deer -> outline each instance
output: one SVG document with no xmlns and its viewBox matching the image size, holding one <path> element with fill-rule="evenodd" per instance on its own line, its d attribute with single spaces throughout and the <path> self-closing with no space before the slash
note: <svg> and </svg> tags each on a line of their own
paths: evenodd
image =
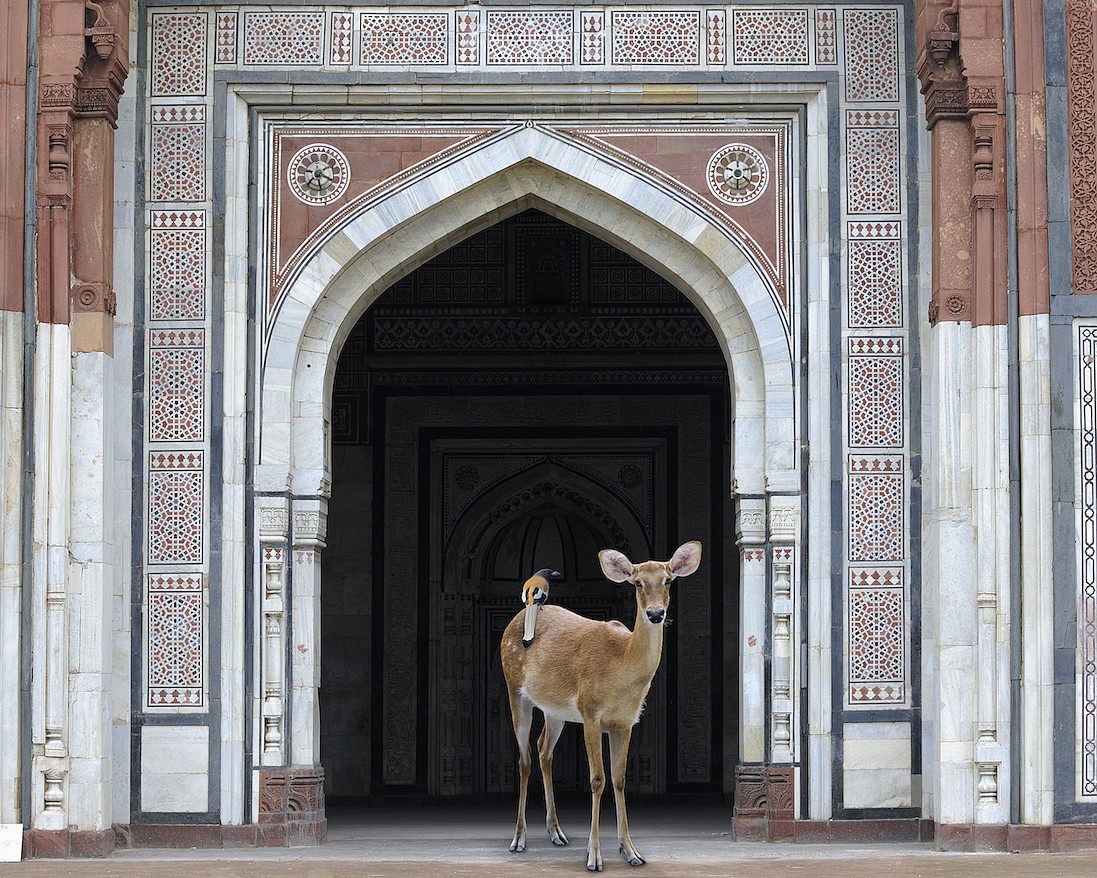
<svg viewBox="0 0 1097 878">
<path fill-rule="evenodd" d="M 673 580 L 695 573 L 701 560 L 701 542 L 691 540 L 678 548 L 668 562 L 650 560 L 635 565 L 620 550 L 604 549 L 598 553 L 603 575 L 617 583 L 631 582 L 635 587 L 637 610 L 632 630 L 621 622 L 592 620 L 555 605 L 540 605 L 535 636 L 526 641 L 527 606 L 510 621 L 501 639 L 500 654 L 518 749 L 518 812 L 511 852 L 524 852 L 526 845 L 526 803 L 531 764 L 530 736 L 534 707 L 543 712 L 544 726 L 538 740 L 538 754 L 545 794 L 547 831 L 553 845 L 567 845 L 569 840 L 559 825 L 552 782 L 553 751 L 567 722 L 582 723 L 588 760 L 591 792 L 591 820 L 587 848 L 587 870 L 603 872 L 598 830 L 601 798 L 606 782 L 601 735 L 609 736 L 611 772 L 616 810 L 619 851 L 631 866 L 646 864 L 630 838 L 625 801 L 625 774 L 632 729 L 640 718 L 650 686 L 661 660 L 664 626 Z"/>
</svg>

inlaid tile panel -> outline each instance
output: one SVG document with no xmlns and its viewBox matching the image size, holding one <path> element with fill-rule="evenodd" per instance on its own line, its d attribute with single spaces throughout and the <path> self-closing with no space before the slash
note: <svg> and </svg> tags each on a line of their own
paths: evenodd
<svg viewBox="0 0 1097 878">
<path fill-rule="evenodd" d="M 667 65 L 695 65 L 699 63 L 700 25 L 700 13 L 691 11 L 613 11 L 612 16 L 612 61 L 616 64 Z"/>
<path fill-rule="evenodd" d="M 151 91 L 154 96 L 202 96 L 206 91 L 207 49 L 207 14 L 200 12 L 172 14 L 153 13 L 152 20 L 151 62 L 150 68 Z"/>
<path fill-rule="evenodd" d="M 201 575 L 149 575 L 147 598 L 148 632 L 147 707 L 202 707 L 204 700 L 204 593 Z"/>
</svg>

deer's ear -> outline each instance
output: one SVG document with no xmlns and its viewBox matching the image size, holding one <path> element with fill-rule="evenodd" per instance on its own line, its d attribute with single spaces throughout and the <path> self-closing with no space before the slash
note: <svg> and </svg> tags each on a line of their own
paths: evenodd
<svg viewBox="0 0 1097 878">
<path fill-rule="evenodd" d="M 633 564 L 625 555 L 616 550 L 605 549 L 599 552 L 599 560 L 602 571 L 609 580 L 616 582 L 625 582 L 633 576 Z"/>
<path fill-rule="evenodd" d="M 689 541 L 678 548 L 668 563 L 669 570 L 676 577 L 688 576 L 696 571 L 700 563 L 702 547 L 700 541 Z"/>
</svg>

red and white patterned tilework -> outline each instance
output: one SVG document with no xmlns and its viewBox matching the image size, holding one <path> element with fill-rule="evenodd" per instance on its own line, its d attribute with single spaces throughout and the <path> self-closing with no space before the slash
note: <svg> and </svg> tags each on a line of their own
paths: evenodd
<svg viewBox="0 0 1097 878">
<path fill-rule="evenodd" d="M 849 557 L 851 561 L 902 561 L 904 557 L 904 543 L 905 485 L 904 460 L 901 455 L 863 457 L 851 455 L 849 482 Z"/>
<path fill-rule="evenodd" d="M 153 331 L 150 336 L 148 408 L 149 412 L 149 441 L 201 441 L 204 437 L 204 420 L 205 398 L 204 387 L 205 335 L 203 329 Z"/>
<path fill-rule="evenodd" d="M 244 17 L 244 63 L 250 65 L 319 65 L 323 64 L 324 12 L 245 12 Z"/>
<path fill-rule="evenodd" d="M 850 448 L 901 448 L 904 443 L 904 402 L 902 337 L 890 338 L 850 339 L 848 364 L 849 444 Z"/>
<path fill-rule="evenodd" d="M 204 705 L 203 657 L 204 627 L 204 594 L 202 577 L 198 575 L 180 575 L 172 576 L 150 575 L 148 579 L 147 607 L 148 619 L 148 674 L 147 707 L 200 707 Z"/>
<path fill-rule="evenodd" d="M 896 9 L 857 9 L 847 8 L 843 10 L 844 34 L 845 89 L 847 101 L 897 101 L 899 97 L 898 80 L 899 66 L 898 43 L 898 14 Z"/>
<path fill-rule="evenodd" d="M 547 11 L 524 10 L 520 11 L 487 11 L 487 28 L 486 65 L 568 65 L 573 63 L 573 18 L 571 10 L 557 10 Z"/>
<path fill-rule="evenodd" d="M 205 106 L 154 107 L 151 140 L 151 175 L 150 200 L 165 202 L 203 201 L 206 197 L 205 172 L 206 165 Z"/>
<path fill-rule="evenodd" d="M 363 65 L 411 65 L 416 64 L 443 65 L 448 62 L 448 26 L 449 16 L 443 13 L 366 13 L 361 16 L 361 52 Z"/>
<path fill-rule="evenodd" d="M 849 128 L 846 133 L 847 149 L 846 164 L 847 168 L 847 210 L 849 214 L 868 213 L 899 213 L 901 209 L 900 186 L 899 130 L 894 128 Z"/>
<path fill-rule="evenodd" d="M 809 64 L 807 10 L 748 9 L 736 8 L 733 12 L 733 56 L 736 64 Z"/>
<path fill-rule="evenodd" d="M 239 16 L 236 11 L 218 12 L 216 17 L 215 64 L 235 64 L 237 60 L 238 24 Z"/>
<path fill-rule="evenodd" d="M 352 63 L 353 25 L 353 13 L 333 12 L 330 17 L 330 39 L 329 62 L 333 65 L 347 65 Z"/>
<path fill-rule="evenodd" d="M 815 64 L 836 64 L 838 59 L 837 50 L 837 14 L 836 9 L 815 9 Z"/>
<path fill-rule="evenodd" d="M 711 65 L 724 65 L 726 61 L 726 42 L 727 38 L 726 17 L 726 12 L 720 8 L 719 10 L 707 10 L 706 15 L 707 61 Z"/>
<path fill-rule="evenodd" d="M 206 252 L 205 211 L 164 211 L 153 212 L 150 232 L 149 319 L 153 321 L 175 320 L 194 321 L 203 320 L 205 316 L 205 260 Z"/>
<path fill-rule="evenodd" d="M 850 329 L 900 328 L 903 323 L 901 225 L 897 222 L 852 222 L 848 226 L 847 317 Z"/>
<path fill-rule="evenodd" d="M 905 600 L 902 568 L 851 569 L 847 599 L 848 687 L 849 702 L 853 704 L 902 704 L 905 698 L 905 653 L 906 645 Z"/>
<path fill-rule="evenodd" d="M 692 11 L 613 11 L 612 16 L 612 61 L 616 64 L 670 65 L 699 65 L 700 13 Z"/>
<path fill-rule="evenodd" d="M 456 63 L 460 65 L 478 65 L 480 61 L 480 13 L 478 9 L 466 10 L 456 12 Z"/>
<path fill-rule="evenodd" d="M 581 64 L 603 64 L 605 60 L 605 13 L 601 11 L 582 11 L 580 15 Z"/>
<path fill-rule="evenodd" d="M 203 473 L 204 453 L 200 451 L 154 452 L 149 454 L 148 497 L 148 561 L 149 565 L 170 564 L 202 564 L 204 552 L 203 529 Z"/>
<path fill-rule="evenodd" d="M 152 13 L 151 78 L 151 95 L 156 96 L 202 96 L 206 90 L 207 48 L 207 15 L 203 13 L 181 13 L 164 14 Z"/>
</svg>

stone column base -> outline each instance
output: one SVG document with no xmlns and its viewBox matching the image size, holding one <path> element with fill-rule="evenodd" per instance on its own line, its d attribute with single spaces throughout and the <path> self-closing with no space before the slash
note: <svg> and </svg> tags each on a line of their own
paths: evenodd
<svg viewBox="0 0 1097 878">
<path fill-rule="evenodd" d="M 779 841 L 792 839 L 794 831 L 793 769 L 789 766 L 771 766 L 756 764 L 736 766 L 735 800 L 732 823 L 732 835 L 738 841 Z"/>
<path fill-rule="evenodd" d="M 296 846 L 320 844 L 326 836 L 327 829 L 324 794 L 324 769 L 320 766 L 299 768 L 261 769 L 260 776 L 258 831 L 257 844 L 261 846 Z"/>
</svg>

